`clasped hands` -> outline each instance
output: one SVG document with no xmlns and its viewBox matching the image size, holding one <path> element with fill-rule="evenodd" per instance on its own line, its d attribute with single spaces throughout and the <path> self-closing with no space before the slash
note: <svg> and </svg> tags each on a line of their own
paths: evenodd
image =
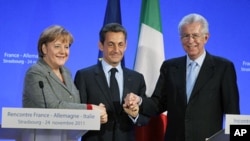
<svg viewBox="0 0 250 141">
<path fill-rule="evenodd" d="M 134 118 L 138 116 L 139 112 L 139 103 L 141 99 L 140 98 L 140 97 L 133 93 L 129 93 L 124 99 L 124 101 L 123 108 L 125 112 L 129 115 Z M 91 105 L 93 106 L 93 110 L 97 110 L 100 111 L 100 120 L 101 124 L 107 123 L 108 119 L 108 117 L 105 106 L 105 105 L 101 103 L 98 105 Z"/>
<path fill-rule="evenodd" d="M 133 93 L 129 93 L 129 95 L 128 93 L 124 99 L 124 103 L 123 106 L 124 111 L 129 115 L 134 118 L 138 116 L 139 112 L 139 103 L 141 99 L 140 98 L 140 97 Z"/>
</svg>

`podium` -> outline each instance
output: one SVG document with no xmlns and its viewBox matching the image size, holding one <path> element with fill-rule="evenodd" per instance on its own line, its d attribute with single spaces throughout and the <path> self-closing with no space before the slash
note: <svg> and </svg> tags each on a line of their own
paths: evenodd
<svg viewBox="0 0 250 141">
<path fill-rule="evenodd" d="M 100 130 L 100 112 L 93 110 L 86 110 L 64 109 L 50 109 L 28 108 L 2 108 L 2 123 L 0 126 L 0 139 L 13 139 L 17 141 L 77 141 L 89 130 Z"/>
<path fill-rule="evenodd" d="M 229 141 L 230 139 L 230 135 L 229 134 L 225 134 L 225 130 L 223 130 L 225 129 L 221 130 L 216 133 L 210 137 L 205 140 L 206 141 Z"/>
<path fill-rule="evenodd" d="M 43 129 L 27 129 L 9 128 L 4 128 L 0 127 L 0 139 L 9 139 L 17 141 L 76 141 L 88 131 L 86 130 L 61 130 Z"/>
<path fill-rule="evenodd" d="M 250 125 L 249 123 L 250 119 L 250 115 L 246 115 L 232 114 L 226 114 L 225 119 L 225 129 L 221 130 L 210 137 L 211 138 L 206 139 L 206 141 L 229 141 L 230 139 L 230 129 L 231 131 L 230 126 L 233 125 L 239 125 L 237 126 L 244 125 Z M 240 141 L 240 137 L 244 137 L 242 136 L 238 136 Z"/>
</svg>

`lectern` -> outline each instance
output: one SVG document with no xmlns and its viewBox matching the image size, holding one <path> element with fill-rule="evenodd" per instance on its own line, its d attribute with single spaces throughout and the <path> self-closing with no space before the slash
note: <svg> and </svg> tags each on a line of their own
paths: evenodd
<svg viewBox="0 0 250 141">
<path fill-rule="evenodd" d="M 0 126 L 0 139 L 13 139 L 17 141 L 76 141 L 89 130 L 100 130 L 100 112 L 93 110 L 83 110 L 61 109 L 50 109 L 28 108 L 2 108 L 2 123 Z"/>
<path fill-rule="evenodd" d="M 49 129 L 27 129 L 9 128 L 2 128 L 1 126 L 0 131 L 0 139 L 10 139 L 18 141 L 78 141 L 79 138 L 87 132 L 87 130 L 67 130 Z"/>
<path fill-rule="evenodd" d="M 205 140 L 207 141 L 229 141 L 230 139 L 230 135 L 229 134 L 225 134 L 225 130 L 223 130 L 225 129 L 221 130 L 216 133 L 210 137 Z"/>
</svg>

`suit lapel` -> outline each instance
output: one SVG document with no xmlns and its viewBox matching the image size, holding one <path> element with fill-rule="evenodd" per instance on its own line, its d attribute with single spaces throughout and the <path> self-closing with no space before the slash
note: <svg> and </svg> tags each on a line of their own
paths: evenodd
<svg viewBox="0 0 250 141">
<path fill-rule="evenodd" d="M 72 88 L 72 85 L 70 84 L 71 82 L 69 81 L 72 81 L 70 77 L 69 79 L 68 73 L 67 75 L 65 71 L 62 67 L 61 69 L 63 70 L 61 70 L 63 78 L 64 78 L 65 84 L 59 80 L 59 78 L 55 75 L 56 74 L 51 71 L 50 73 L 50 77 L 57 83 L 62 86 L 65 90 L 69 92 L 70 95 L 72 91 L 71 92 Z"/>
<path fill-rule="evenodd" d="M 128 71 L 127 72 L 126 68 L 123 68 L 123 74 L 124 82 L 124 86 L 122 98 L 122 102 L 123 104 L 123 100 L 127 94 L 131 92 L 131 90 L 129 90 L 131 83 L 131 78 Z"/>
<path fill-rule="evenodd" d="M 66 70 L 63 68 L 61 68 L 61 71 L 64 78 L 65 84 L 63 84 L 51 69 L 44 61 L 45 60 L 40 59 L 39 58 L 38 63 L 43 69 L 41 69 L 45 72 L 43 73 L 46 74 L 48 78 L 49 79 L 55 80 L 53 81 L 56 83 L 57 83 L 62 86 L 65 90 L 69 92 L 69 94 L 71 94 L 72 86 L 70 83 L 72 83 L 69 81 L 72 81 L 70 77 L 69 78 L 69 74 L 66 74 Z M 47 81 L 49 82 L 51 81 Z M 53 86 L 52 87 L 53 89 Z"/>
<path fill-rule="evenodd" d="M 191 99 L 195 97 L 198 93 L 198 92 L 210 79 L 213 76 L 214 72 L 214 63 L 212 57 L 208 52 L 207 54 L 204 61 L 202 65 L 196 81 L 191 95 L 190 98 Z"/>
<path fill-rule="evenodd" d="M 123 68 L 123 79 L 124 83 L 122 96 L 121 103 L 121 107 L 122 107 L 123 102 L 124 104 L 124 99 L 126 95 L 132 91 L 130 88 L 132 88 L 133 82 L 131 82 L 133 78 L 131 76 L 128 70 L 124 67 Z M 122 110 L 122 108 L 121 108 L 120 108 L 118 112 L 120 113 Z"/>
<path fill-rule="evenodd" d="M 181 56 L 180 60 L 173 64 L 170 69 L 171 72 L 170 72 L 173 77 L 174 80 L 178 90 L 178 92 L 176 96 L 177 97 L 181 98 L 182 101 L 180 102 L 184 105 L 186 105 L 187 101 L 186 92 L 186 88 L 185 90 L 186 86 L 186 56 L 182 57 Z"/>
<path fill-rule="evenodd" d="M 95 78 L 94 78 L 97 83 L 98 86 L 101 90 L 103 94 L 102 96 L 105 98 L 108 103 L 110 107 L 112 107 L 113 110 L 115 110 L 115 108 L 113 104 L 112 99 L 111 93 L 107 82 L 106 77 L 103 71 L 101 63 L 98 63 L 98 64 L 94 72 L 95 74 Z"/>
</svg>

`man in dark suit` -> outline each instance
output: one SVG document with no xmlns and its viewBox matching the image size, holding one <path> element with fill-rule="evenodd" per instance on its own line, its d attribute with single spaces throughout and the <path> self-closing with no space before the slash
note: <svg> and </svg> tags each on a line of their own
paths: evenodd
<svg viewBox="0 0 250 141">
<path fill-rule="evenodd" d="M 99 34 L 100 41 L 99 44 L 99 48 L 103 53 L 103 59 L 95 65 L 77 71 L 75 78 L 75 83 L 80 92 L 81 102 L 84 103 L 102 103 L 105 105 L 108 115 L 108 123 L 101 125 L 100 131 L 90 131 L 83 136 L 82 139 L 84 141 L 131 141 L 135 140 L 135 136 L 134 125 L 139 125 L 143 124 L 148 121 L 148 118 L 141 116 L 138 117 L 138 110 L 136 110 L 136 106 L 129 112 L 127 108 L 123 109 L 122 104 L 124 98 L 129 92 L 135 93 L 141 96 L 144 96 L 146 87 L 143 75 L 139 73 L 129 69 L 121 65 L 121 61 L 124 55 L 126 49 L 127 43 L 127 33 L 124 27 L 119 24 L 115 23 L 111 23 L 104 26 L 101 30 Z M 114 97 L 111 93 L 110 86 L 110 82 L 111 68 L 116 68 L 117 71 L 115 75 L 118 85 L 119 92 L 115 93 Z M 118 96 L 118 100 L 114 98 Z"/>
<path fill-rule="evenodd" d="M 158 114 L 166 110 L 168 111 L 168 122 L 165 137 L 165 141 L 203 141 L 223 128 L 223 119 L 225 114 L 240 114 L 239 101 L 239 97 L 236 74 L 234 66 L 232 62 L 224 58 L 212 55 L 205 50 L 205 44 L 207 43 L 209 36 L 208 22 L 204 17 L 198 14 L 189 14 L 182 19 L 179 24 L 179 32 L 182 45 L 187 55 L 177 58 L 167 60 L 163 62 L 160 71 L 160 75 L 154 92 L 151 98 L 141 98 L 132 94 L 128 95 L 125 99 L 125 104 L 128 106 L 136 104 L 140 101 L 142 102 L 140 109 L 140 113 L 147 113 L 151 115 Z M 193 76 L 194 83 L 188 80 L 190 75 Z M 192 71 L 191 69 L 190 63 L 194 62 L 194 68 Z"/>
</svg>

